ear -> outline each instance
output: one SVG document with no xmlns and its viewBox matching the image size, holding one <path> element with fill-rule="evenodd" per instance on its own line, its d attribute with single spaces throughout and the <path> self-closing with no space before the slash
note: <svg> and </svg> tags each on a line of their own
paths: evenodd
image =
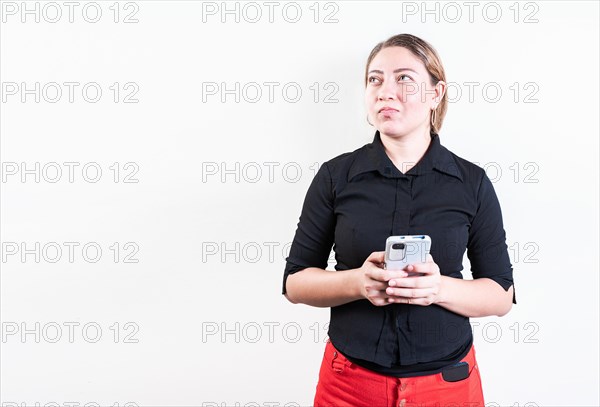
<svg viewBox="0 0 600 407">
<path fill-rule="evenodd" d="M 439 80 L 441 81 L 438 81 L 434 88 L 434 93 L 433 102 L 435 102 L 436 106 L 440 104 L 442 100 L 447 88 L 447 84 L 443 81 Z"/>
</svg>

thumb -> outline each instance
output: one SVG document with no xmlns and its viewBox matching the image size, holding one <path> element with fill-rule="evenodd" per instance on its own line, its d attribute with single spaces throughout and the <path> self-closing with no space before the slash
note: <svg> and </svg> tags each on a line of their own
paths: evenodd
<svg viewBox="0 0 600 407">
<path fill-rule="evenodd" d="M 372 252 L 367 259 L 367 261 L 379 263 L 383 263 L 385 259 L 385 252 L 383 251 L 379 251 L 381 252 Z"/>
</svg>

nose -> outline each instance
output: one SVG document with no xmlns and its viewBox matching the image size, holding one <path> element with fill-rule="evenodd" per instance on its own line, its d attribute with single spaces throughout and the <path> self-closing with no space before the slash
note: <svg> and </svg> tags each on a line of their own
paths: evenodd
<svg viewBox="0 0 600 407">
<path fill-rule="evenodd" d="M 388 80 L 383 83 L 379 88 L 378 96 L 378 100 L 387 100 L 392 99 L 396 96 L 395 95 L 396 90 L 393 81 Z"/>
</svg>

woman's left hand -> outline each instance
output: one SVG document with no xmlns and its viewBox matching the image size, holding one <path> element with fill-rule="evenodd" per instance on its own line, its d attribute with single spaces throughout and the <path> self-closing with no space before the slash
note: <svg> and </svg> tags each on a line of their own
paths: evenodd
<svg viewBox="0 0 600 407">
<path fill-rule="evenodd" d="M 387 300 L 391 303 L 401 303 L 428 306 L 436 302 L 439 292 L 441 284 L 441 276 L 439 267 L 433 260 L 431 255 L 427 254 L 426 262 L 407 266 L 404 271 L 422 273 L 421 275 L 415 276 L 397 278 L 389 280 L 386 292 L 391 297 Z"/>
</svg>

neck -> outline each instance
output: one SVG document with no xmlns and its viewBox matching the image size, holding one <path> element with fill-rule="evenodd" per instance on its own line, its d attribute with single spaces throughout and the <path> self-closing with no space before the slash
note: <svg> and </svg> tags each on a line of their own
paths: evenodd
<svg viewBox="0 0 600 407">
<path fill-rule="evenodd" d="M 390 135 L 380 132 L 380 137 L 386 153 L 395 166 L 403 173 L 407 172 L 419 162 L 426 152 L 431 142 L 430 130 L 428 128 L 423 131 L 416 133 L 399 136 L 395 135 Z"/>
</svg>

